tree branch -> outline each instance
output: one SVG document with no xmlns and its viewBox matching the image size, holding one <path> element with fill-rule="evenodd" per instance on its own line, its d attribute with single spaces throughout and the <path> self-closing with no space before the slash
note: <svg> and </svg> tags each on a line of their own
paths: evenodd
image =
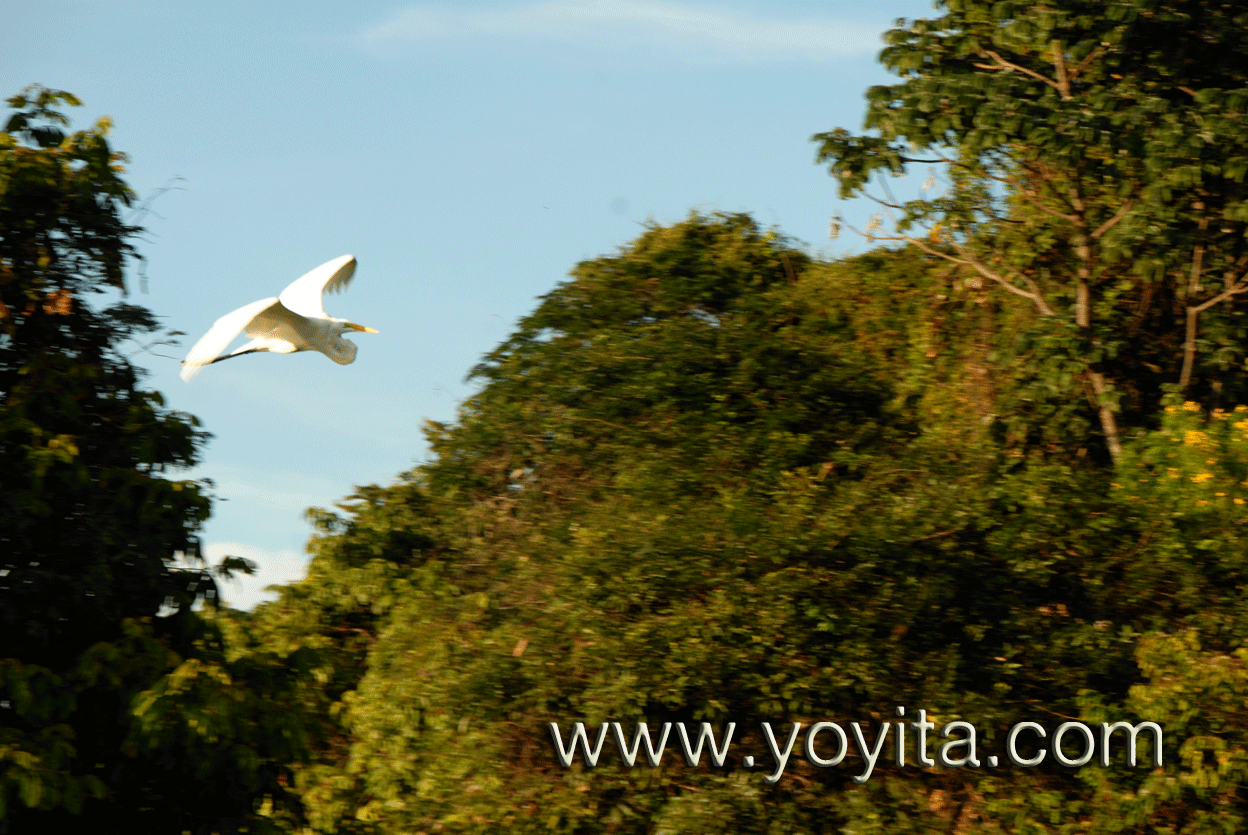
<svg viewBox="0 0 1248 835">
<path fill-rule="evenodd" d="M 1052 216 L 1066 221 L 1072 223 L 1078 223 L 1079 218 L 1075 215 L 1071 214 L 1066 214 L 1045 205 L 1030 195 L 1027 194 L 1025 189 L 1019 188 L 1016 193 L 1033 206 L 1038 209 Z"/>
<path fill-rule="evenodd" d="M 1057 88 L 1063 99 L 1068 99 L 1071 97 L 1070 90 L 1070 80 L 1067 74 L 1067 70 L 1062 52 L 1061 43 L 1059 40 L 1053 40 L 1050 45 L 1053 53 L 1055 70 L 1057 77 Z"/>
<path fill-rule="evenodd" d="M 984 277 L 996 282 L 1010 292 L 1033 302 L 1041 314 L 1047 316 L 1053 315 L 1054 311 L 1046 303 L 1033 282 L 1028 279 L 1033 291 L 1024 290 L 985 266 L 955 243 L 953 245 L 964 258 L 958 258 L 931 247 L 923 241 L 906 235 L 881 238 L 887 240 L 903 240 L 908 241 L 927 253 L 961 265 L 968 266 Z"/>
<path fill-rule="evenodd" d="M 1105 399 L 1106 387 L 1104 377 L 1099 371 L 1090 371 L 1089 376 L 1096 399 L 1100 418 L 1108 449 L 1115 466 L 1119 463 L 1122 453 L 1120 438 L 1113 410 Z"/>
<path fill-rule="evenodd" d="M 989 50 L 983 50 L 985 54 L 997 61 L 997 65 L 991 65 L 975 63 L 975 67 L 988 70 L 994 70 L 1017 71 L 1047 84 L 1061 93 L 1062 89 L 1059 84 L 1039 73 L 1005 60 L 996 52 Z"/>
<path fill-rule="evenodd" d="M 1183 361 L 1179 383 L 1180 391 L 1185 391 L 1189 384 L 1194 365 L 1194 360 L 1196 348 L 1197 320 L 1199 312 L 1190 307 L 1186 310 L 1186 322 L 1184 346 Z"/>
<path fill-rule="evenodd" d="M 1203 201 L 1197 201 L 1192 208 L 1202 213 L 1198 224 L 1197 242 L 1194 250 L 1189 279 L 1189 297 L 1201 291 L 1200 279 L 1203 267 L 1204 245 L 1205 233 L 1208 227 L 1208 218 L 1203 212 L 1205 207 Z"/>
<path fill-rule="evenodd" d="M 1090 65 L 1092 61 L 1106 50 L 1106 45 L 1100 44 L 1074 68 L 1070 71 L 1069 76 L 1072 80 Z"/>
<path fill-rule="evenodd" d="M 878 198 L 873 195 L 864 193 L 865 197 L 875 203 L 886 208 L 896 209 L 900 211 L 905 209 L 905 206 L 895 203 L 890 203 Z"/>
<path fill-rule="evenodd" d="M 1128 198 L 1113 216 L 1091 233 L 1090 237 L 1095 240 L 1102 236 L 1120 222 L 1134 205 L 1133 201 Z"/>
<path fill-rule="evenodd" d="M 1245 278 L 1248 278 L 1248 273 L 1242 277 L 1230 288 L 1200 305 L 1190 309 L 1198 313 L 1202 312 L 1215 305 L 1224 301 L 1232 296 L 1248 292 L 1248 282 L 1245 282 Z"/>
<path fill-rule="evenodd" d="M 1074 241 L 1078 259 L 1075 308 L 1077 326 L 1096 345 L 1101 344 L 1091 333 L 1091 316 L 1092 238 L 1088 231 L 1085 204 L 1078 186 L 1072 185 L 1069 192 L 1070 202 L 1077 215 L 1075 223 L 1077 230 Z M 1115 467 L 1120 463 L 1122 452 L 1120 437 L 1113 408 L 1106 396 L 1108 390 L 1104 375 L 1098 368 L 1099 363 L 1092 363 L 1086 374 L 1095 396 L 1095 403 L 1108 450 Z M 1109 228 L 1120 219 L 1111 218 L 1102 228 Z M 1125 215 L 1125 209 L 1130 206 L 1127 201 L 1117 214 Z"/>
<path fill-rule="evenodd" d="M 1199 305 L 1187 307 L 1183 363 L 1179 383 L 1181 391 L 1186 389 L 1189 384 L 1193 372 L 1196 349 L 1197 325 L 1199 314 L 1213 306 L 1222 302 L 1236 295 L 1248 292 L 1248 272 L 1238 278 L 1228 289 Z"/>
</svg>

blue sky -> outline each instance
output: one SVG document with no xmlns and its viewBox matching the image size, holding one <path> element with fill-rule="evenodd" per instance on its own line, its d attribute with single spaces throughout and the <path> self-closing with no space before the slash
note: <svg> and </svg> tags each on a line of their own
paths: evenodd
<svg viewBox="0 0 1248 835">
<path fill-rule="evenodd" d="M 330 507 L 361 484 L 385 484 L 426 457 L 423 420 L 450 421 L 471 389 L 464 376 L 578 261 L 611 253 L 637 236 L 648 219 L 669 224 L 696 210 L 747 211 L 827 258 L 866 248 L 854 237 L 828 241 L 828 218 L 839 211 L 861 228 L 872 205 L 837 201 L 835 184 L 815 161 L 811 134 L 837 127 L 860 129 L 867 87 L 894 81 L 875 60 L 894 19 L 935 16 L 928 0 L 720 2 L 673 0 L 521 0 L 517 2 L 33 2 L 9 0 L 0 34 L 0 94 L 7 98 L 33 82 L 74 93 L 85 103 L 72 114 L 77 128 L 109 114 L 116 148 L 129 154 L 128 180 L 142 199 L 173 183 L 145 218 L 146 293 L 132 272 L 132 297 L 185 335 L 181 348 L 135 353 L 170 407 L 197 415 L 214 436 L 190 477 L 213 479 L 219 500 L 202 536 L 210 558 L 235 553 L 258 561 L 259 576 L 223 589 L 230 605 L 254 606 L 266 585 L 301 578 L 311 529 L 302 514 L 310 506 Z M 189 385 L 178 378 L 179 359 L 218 316 L 269 295 L 320 263 L 348 252 L 360 261 L 352 287 L 325 300 L 328 314 L 377 328 L 379 335 L 354 334 L 359 358 L 345 368 L 316 353 L 247 356 L 209 367 Z"/>
</svg>

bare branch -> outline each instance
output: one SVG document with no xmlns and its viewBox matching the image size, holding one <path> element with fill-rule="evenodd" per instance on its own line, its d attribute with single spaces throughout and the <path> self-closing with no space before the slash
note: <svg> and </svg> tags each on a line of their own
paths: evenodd
<svg viewBox="0 0 1248 835">
<path fill-rule="evenodd" d="M 1193 296 L 1201 290 L 1200 279 L 1203 266 L 1203 259 L 1205 248 L 1204 243 L 1205 233 L 1208 227 L 1208 218 L 1203 211 L 1205 207 L 1203 201 L 1197 201 L 1192 208 L 1202 213 L 1198 225 L 1198 239 L 1194 250 L 1189 280 L 1189 294 Z"/>
<path fill-rule="evenodd" d="M 887 181 L 882 178 L 880 183 L 888 200 L 893 201 L 891 204 L 882 204 L 884 205 L 894 207 L 900 210 L 903 208 L 889 187 Z"/>
<path fill-rule="evenodd" d="M 1036 299 L 1043 299 L 1039 288 L 1035 281 L 1029 276 L 1024 275 L 1024 277 L 1028 286 Z"/>
<path fill-rule="evenodd" d="M 1183 363 L 1179 383 L 1180 389 L 1184 391 L 1190 382 L 1195 360 L 1198 315 L 1211 307 L 1236 295 L 1248 292 L 1248 272 L 1232 282 L 1226 290 L 1201 304 L 1187 307 Z"/>
<path fill-rule="evenodd" d="M 1248 266 L 1248 251 L 1237 260 L 1233 268 L 1226 271 L 1223 275 L 1223 282 L 1225 287 L 1229 289 L 1237 283 L 1235 276 L 1235 271 Z"/>
<path fill-rule="evenodd" d="M 1068 77 L 1060 40 L 1052 40 L 1051 47 L 1053 53 L 1055 70 L 1057 77 L 1057 88 L 1063 99 L 1068 99 L 1071 97 L 1070 90 L 1070 79 Z"/>
<path fill-rule="evenodd" d="M 1025 188 L 1017 188 L 1016 194 L 1036 208 L 1052 216 L 1066 221 L 1072 223 L 1078 223 L 1079 219 L 1076 215 L 1063 213 L 1045 205 L 1027 193 Z"/>
<path fill-rule="evenodd" d="M 880 238 L 886 240 L 904 240 L 913 244 L 927 253 L 961 265 L 970 267 L 982 276 L 999 284 L 1008 291 L 1033 302 L 1041 314 L 1046 316 L 1053 315 L 1054 311 L 1047 304 L 1039 293 L 1033 282 L 1029 281 L 1033 289 L 1029 292 L 1015 285 L 968 254 L 963 248 L 956 244 L 952 244 L 963 257 L 958 258 L 933 248 L 920 239 L 905 235 Z"/>
<path fill-rule="evenodd" d="M 1104 52 L 1107 48 L 1105 44 L 1097 45 L 1097 47 L 1068 73 L 1071 80 L 1072 80 L 1088 67 L 1094 59 Z"/>
<path fill-rule="evenodd" d="M 1023 162 L 1020 167 L 1039 183 L 1035 191 L 1038 195 L 1042 189 L 1048 192 L 1054 201 L 1062 205 L 1082 211 L 1082 204 L 1078 202 L 1077 191 L 1066 194 L 1073 202 L 1068 201 L 1054 188 L 1053 183 L 1058 177 L 1039 161 Z M 1037 208 L 1055 217 L 1077 225 L 1081 223 L 1081 218 L 1075 213 L 1064 213 L 1040 202 L 1029 193 L 1028 181 L 1014 176 L 1010 181 L 1018 195 Z"/>
<path fill-rule="evenodd" d="M 1185 335 L 1183 363 L 1179 382 L 1180 390 L 1185 391 L 1189 383 L 1193 369 L 1196 347 L 1196 341 L 1198 312 L 1189 306 L 1186 313 L 1186 330 Z"/>
<path fill-rule="evenodd" d="M 1108 449 L 1115 465 L 1119 464 L 1122 454 L 1122 449 L 1118 430 L 1113 410 L 1107 402 L 1105 395 L 1107 391 L 1104 377 L 1099 371 L 1089 371 L 1089 377 L 1096 397 L 1099 414 Z"/>
<path fill-rule="evenodd" d="M 1233 296 L 1248 292 L 1248 282 L 1244 281 L 1247 275 L 1241 277 L 1232 287 L 1228 289 L 1198 306 L 1189 309 L 1199 313 Z"/>
<path fill-rule="evenodd" d="M 1079 217 L 1078 223 L 1086 228 L 1086 219 L 1083 218 L 1085 207 L 1081 195 L 1077 186 L 1073 185 L 1069 188 L 1068 193 L 1072 206 Z"/>
<path fill-rule="evenodd" d="M 1092 232 L 1090 237 L 1095 240 L 1102 236 L 1125 217 L 1134 204 L 1132 200 L 1128 199 L 1123 204 L 1113 216 Z"/>
<path fill-rule="evenodd" d="M 984 50 L 985 54 L 997 61 L 997 65 L 974 64 L 977 68 L 992 70 L 1017 71 L 1051 86 L 1061 94 L 1062 90 L 1058 83 L 1036 72 L 1016 64 L 1007 61 L 994 51 Z"/>
<path fill-rule="evenodd" d="M 962 530 L 962 528 L 954 528 L 914 538 L 908 541 L 913 543 L 941 537 L 956 533 Z"/>
<path fill-rule="evenodd" d="M 867 197 L 870 200 L 883 207 L 901 210 L 904 210 L 904 206 L 898 204 L 886 202 L 886 201 L 876 197 L 873 195 L 864 193 L 863 196 Z"/>
<path fill-rule="evenodd" d="M 902 157 L 902 161 L 925 163 L 929 164 L 942 163 L 967 170 L 973 172 L 976 176 L 983 177 L 999 182 L 1014 185 L 1018 182 L 1016 178 L 996 176 L 982 167 L 973 165 L 954 159 L 949 158 L 937 153 L 935 160 L 921 160 Z"/>
</svg>

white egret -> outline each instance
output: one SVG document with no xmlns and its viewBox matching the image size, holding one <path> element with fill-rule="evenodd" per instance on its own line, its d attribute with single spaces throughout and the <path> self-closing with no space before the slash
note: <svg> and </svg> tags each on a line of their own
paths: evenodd
<svg viewBox="0 0 1248 835">
<path fill-rule="evenodd" d="M 290 284 L 279 296 L 256 301 L 221 317 L 191 349 L 183 363 L 181 377 L 188 382 L 206 365 L 243 354 L 262 351 L 281 353 L 316 350 L 342 365 L 351 364 L 356 357 L 357 345 L 341 336 L 347 331 L 378 333 L 375 329 L 328 316 L 323 307 L 322 296 L 325 291 L 336 292 L 346 287 L 352 279 L 357 263 L 353 255 L 344 255 L 319 266 Z M 245 332 L 251 340 L 229 354 L 220 355 L 240 332 Z"/>
</svg>

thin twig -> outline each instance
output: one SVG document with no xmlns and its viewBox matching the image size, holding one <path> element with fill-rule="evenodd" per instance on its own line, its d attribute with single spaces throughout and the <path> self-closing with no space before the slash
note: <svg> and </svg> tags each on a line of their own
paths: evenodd
<svg viewBox="0 0 1248 835">
<path fill-rule="evenodd" d="M 984 277 L 996 282 L 1010 292 L 1032 301 L 1042 315 L 1051 316 L 1054 312 L 1047 304 L 1038 292 L 1030 292 L 1015 285 L 1008 280 L 986 267 L 976 259 L 969 256 L 964 249 L 956 244 L 952 244 L 964 258 L 958 258 L 942 252 L 929 246 L 921 240 L 905 235 L 891 237 L 880 237 L 885 240 L 903 240 L 908 241 L 927 253 L 961 265 L 969 266 Z"/>
</svg>

